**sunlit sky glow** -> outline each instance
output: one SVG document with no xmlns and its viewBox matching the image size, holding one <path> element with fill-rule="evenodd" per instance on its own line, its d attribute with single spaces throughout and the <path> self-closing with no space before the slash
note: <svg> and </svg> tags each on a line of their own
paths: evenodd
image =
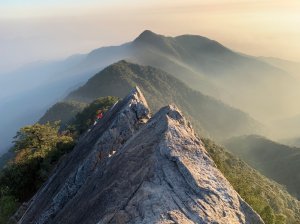
<svg viewBox="0 0 300 224">
<path fill-rule="evenodd" d="M 296 0 L 182 0 L 153 0 L 149 1 L 127 0 L 105 0 L 101 1 L 89 0 L 0 0 L 0 72 L 29 62 L 38 60 L 62 58 L 75 53 L 84 53 L 104 45 L 115 45 L 132 40 L 141 32 L 146 29 L 166 35 L 197 34 L 214 39 L 235 50 L 257 56 L 271 56 L 300 61 L 300 1 Z"/>
</svg>

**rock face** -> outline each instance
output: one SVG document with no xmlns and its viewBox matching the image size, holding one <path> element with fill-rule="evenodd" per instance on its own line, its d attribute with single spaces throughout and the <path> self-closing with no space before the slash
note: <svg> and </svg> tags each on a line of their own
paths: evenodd
<svg viewBox="0 0 300 224">
<path fill-rule="evenodd" d="M 243 223 L 263 223 L 260 217 L 240 197 L 216 167 L 208 155 L 202 143 L 196 136 L 191 126 L 184 118 L 176 106 L 168 106 L 161 109 L 154 117 L 149 120 L 149 111 L 146 101 L 137 87 L 122 101 L 116 104 L 94 128 L 83 136 L 74 150 L 60 165 L 52 176 L 31 201 L 29 207 L 18 223 L 70 223 L 75 224 L 88 223 L 146 223 L 222 223 L 226 224 Z"/>
</svg>

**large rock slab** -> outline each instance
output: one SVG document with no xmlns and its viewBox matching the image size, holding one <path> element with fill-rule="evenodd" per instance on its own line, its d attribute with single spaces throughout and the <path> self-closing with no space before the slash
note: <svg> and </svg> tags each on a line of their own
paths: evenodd
<svg viewBox="0 0 300 224">
<path fill-rule="evenodd" d="M 76 195 L 80 188 L 84 185 L 85 181 L 97 171 L 98 164 L 117 151 L 139 128 L 139 127 L 149 119 L 149 108 L 145 99 L 137 86 L 130 94 L 108 111 L 105 115 L 90 132 L 88 132 L 81 137 L 77 145 L 72 152 L 58 167 L 50 178 L 33 198 L 25 214 L 19 223 L 49 223 L 72 198 Z"/>
<path fill-rule="evenodd" d="M 29 208 L 19 223 L 105 224 L 109 223 L 124 224 L 140 224 L 157 223 L 166 224 L 170 223 L 259 224 L 264 222 L 259 216 L 238 194 L 217 168 L 207 153 L 203 144 L 177 107 L 173 105 L 164 107 L 149 120 L 149 110 L 141 92 L 137 88 L 128 97 L 111 109 L 101 123 L 83 137 L 64 165 L 60 166 L 55 173 L 33 199 Z"/>
</svg>

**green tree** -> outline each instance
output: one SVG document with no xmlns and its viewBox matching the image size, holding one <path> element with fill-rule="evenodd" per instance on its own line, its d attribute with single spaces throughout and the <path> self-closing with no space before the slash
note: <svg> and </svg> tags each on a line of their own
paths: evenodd
<svg viewBox="0 0 300 224">
<path fill-rule="evenodd" d="M 35 124 L 30 126 L 26 126 L 20 129 L 17 133 L 14 143 L 15 158 L 0 172 L 0 223 L 6 223 L 8 219 L 14 212 L 19 204 L 30 199 L 33 195 L 47 178 L 50 172 L 61 156 L 71 150 L 74 146 L 73 138 L 68 133 L 59 133 L 59 122 L 55 122 L 51 124 L 47 123 L 43 125 L 39 124 Z"/>
<path fill-rule="evenodd" d="M 60 135 L 58 131 L 59 129 L 59 122 L 50 123 L 48 122 L 43 125 L 39 124 L 35 124 L 30 126 L 26 126 L 22 128 L 18 131 L 14 141 L 15 144 L 14 149 L 17 153 L 15 160 L 16 163 L 20 163 L 25 162 L 31 159 L 38 158 L 45 158 L 49 153 L 55 149 L 58 143 L 65 143 L 67 144 L 73 140 L 70 136 Z"/>
</svg>

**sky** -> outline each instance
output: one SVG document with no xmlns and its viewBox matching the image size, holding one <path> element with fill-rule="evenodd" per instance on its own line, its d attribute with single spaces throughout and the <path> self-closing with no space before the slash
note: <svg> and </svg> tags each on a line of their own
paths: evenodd
<svg viewBox="0 0 300 224">
<path fill-rule="evenodd" d="M 101 46 L 116 45 L 133 40 L 137 36 L 145 29 L 168 36 L 174 36 L 184 34 L 195 34 L 211 38 L 234 50 L 256 56 L 271 56 L 300 62 L 300 0 L 164 0 L 147 0 L 143 1 L 133 0 L 28 0 L 0 0 L 0 74 L 31 62 L 42 60 L 49 60 L 60 59 L 76 53 L 86 53 Z"/>
</svg>

